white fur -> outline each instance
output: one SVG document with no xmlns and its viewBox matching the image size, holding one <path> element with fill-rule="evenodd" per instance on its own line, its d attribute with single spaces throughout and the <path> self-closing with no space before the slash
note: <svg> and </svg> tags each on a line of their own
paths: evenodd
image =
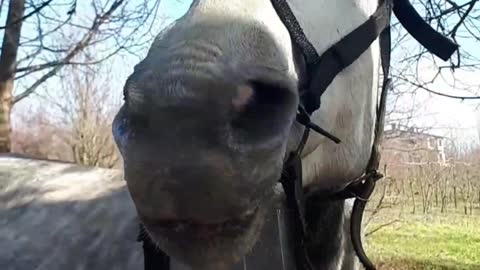
<svg viewBox="0 0 480 270">
<path fill-rule="evenodd" d="M 305 185 L 314 185 L 319 188 L 340 188 L 363 173 L 369 159 L 373 137 L 373 133 L 377 95 L 379 62 L 379 48 L 377 40 L 361 57 L 337 76 L 322 97 L 322 104 L 320 109 L 313 114 L 313 120 L 322 127 L 338 137 L 343 141 L 338 146 L 324 137 L 312 132 L 303 154 L 303 172 Z M 307 37 L 320 54 L 365 21 L 375 10 L 377 6 L 377 0 L 288 0 L 289 5 L 303 29 Z M 214 17 L 231 17 L 246 21 L 254 22 L 272 34 L 278 42 L 287 66 L 285 70 L 294 79 L 298 78 L 294 63 L 292 51 L 292 43 L 288 31 L 281 21 L 269 0 L 203 0 L 197 2 L 188 21 L 193 24 Z M 226 33 L 235 36 L 235 28 L 231 33 Z"/>
<path fill-rule="evenodd" d="M 313 114 L 313 120 L 322 127 L 338 137 L 342 140 L 341 144 L 337 145 L 322 136 L 312 133 L 304 152 L 303 172 L 305 184 L 309 185 L 313 184 L 319 188 L 336 186 L 338 189 L 363 173 L 369 159 L 373 137 L 373 132 L 377 94 L 377 83 L 379 59 L 379 49 L 377 41 L 361 57 L 337 76 L 322 97 L 321 108 Z M 320 54 L 365 21 L 375 10 L 377 6 L 377 1 L 367 0 L 343 0 L 339 1 L 321 0 L 310 1 L 298 0 L 289 0 L 289 4 L 296 17 L 310 41 Z"/>
<path fill-rule="evenodd" d="M 325 138 L 312 132 L 303 154 L 303 172 L 305 184 L 323 188 L 341 188 L 363 173 L 369 159 L 373 140 L 375 113 L 377 104 L 378 80 L 380 59 L 379 46 L 377 40 L 361 57 L 337 76 L 322 97 L 322 107 L 312 116 L 315 122 L 341 139 L 341 144 L 337 145 Z M 292 42 L 288 31 L 281 21 L 269 0 L 196 0 L 186 16 L 178 21 L 178 28 L 188 27 L 198 23 L 219 21 L 224 18 L 246 22 L 270 33 L 278 43 L 280 53 L 274 57 L 256 55 L 249 40 L 241 38 L 245 27 L 238 23 L 225 26 L 225 32 L 219 33 L 221 40 L 215 40 L 216 44 L 221 43 L 223 56 L 231 56 L 232 61 L 238 60 L 253 61 L 266 66 L 281 69 L 294 80 L 298 79 L 292 51 Z M 289 5 L 310 41 L 320 54 L 367 19 L 375 10 L 378 4 L 377 0 L 288 0 Z M 344 232 L 341 243 L 344 248 L 335 259 L 335 269 L 356 269 L 359 263 L 354 257 L 348 232 L 351 203 L 347 201 L 343 221 Z M 282 62 L 282 66 L 274 66 Z"/>
</svg>

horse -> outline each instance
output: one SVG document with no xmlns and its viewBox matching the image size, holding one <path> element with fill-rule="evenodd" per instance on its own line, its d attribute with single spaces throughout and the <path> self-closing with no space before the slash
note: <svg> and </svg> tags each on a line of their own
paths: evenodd
<svg viewBox="0 0 480 270">
<path fill-rule="evenodd" d="M 194 0 L 187 12 L 163 30 L 155 39 L 145 58 L 135 66 L 124 87 L 125 101 L 112 123 L 113 135 L 124 161 L 124 177 L 139 218 L 148 236 L 158 248 L 195 269 L 224 269 L 244 256 L 256 243 L 270 205 L 275 198 L 274 190 L 288 155 L 297 148 L 303 137 L 305 126 L 295 121 L 301 99 L 299 90 L 306 81 L 307 73 L 304 55 L 297 45 L 273 1 L 267 0 Z M 340 191 L 364 174 L 372 153 L 379 95 L 381 58 L 379 40 L 375 39 L 357 58 L 334 78 L 321 96 L 321 106 L 310 114 L 311 121 L 336 136 L 342 143 L 337 144 L 325 136 L 311 132 L 300 154 L 303 192 L 305 199 L 305 218 L 309 229 L 306 251 L 315 269 L 359 269 L 359 263 L 350 240 L 350 221 L 353 199 L 317 202 L 310 194 L 330 194 Z M 286 0 L 287 4 L 309 42 L 318 53 L 325 51 L 367 20 L 378 8 L 379 0 Z"/>
</svg>

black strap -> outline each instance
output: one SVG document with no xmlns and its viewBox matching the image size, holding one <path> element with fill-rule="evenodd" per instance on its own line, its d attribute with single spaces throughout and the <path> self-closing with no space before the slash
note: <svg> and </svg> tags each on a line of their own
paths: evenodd
<svg viewBox="0 0 480 270">
<path fill-rule="evenodd" d="M 363 247 L 361 239 L 361 228 L 364 210 L 369 199 L 374 190 L 377 180 L 383 178 L 383 175 L 378 172 L 380 157 L 380 142 L 383 137 L 383 133 L 386 105 L 386 100 L 391 81 L 389 77 L 391 46 L 391 36 L 390 27 L 388 27 L 380 34 L 380 45 L 381 63 L 383 74 L 383 80 L 381 89 L 379 106 L 377 109 L 373 143 L 372 148 L 371 156 L 366 169 L 366 178 L 364 182 L 359 184 L 360 186 L 356 194 L 351 216 L 350 225 L 350 229 L 352 244 L 357 255 L 360 261 L 366 270 L 375 270 L 375 267 L 366 254 Z"/>
<path fill-rule="evenodd" d="M 285 165 L 280 181 L 284 189 L 288 208 L 294 213 L 293 227 L 294 251 L 296 266 L 298 270 L 315 270 L 310 260 L 307 252 L 305 243 L 306 239 L 306 233 L 307 227 L 305 217 L 305 203 L 303 194 L 302 175 L 302 165 L 300 156 L 295 150 L 289 157 Z M 303 148 L 303 145 L 298 148 Z"/>
<path fill-rule="evenodd" d="M 366 168 L 366 172 L 364 178 L 359 181 L 355 181 L 346 188 L 343 193 L 346 191 L 355 197 L 350 222 L 350 235 L 353 247 L 359 260 L 366 270 L 375 270 L 376 268 L 366 254 L 362 244 L 361 231 L 364 210 L 369 199 L 374 190 L 377 181 L 384 176 L 378 172 L 380 157 L 380 150 L 379 148 L 383 133 L 386 105 L 386 100 L 391 81 L 389 77 L 391 48 L 391 33 L 389 24 L 381 33 L 379 38 L 382 73 L 383 78 L 379 105 L 376 112 L 376 118 L 374 130 L 374 140 L 373 142 L 371 156 Z M 391 17 L 392 5 L 392 0 L 383 0 L 388 9 L 388 17 Z"/>
<path fill-rule="evenodd" d="M 320 57 L 313 45 L 309 42 L 289 6 L 285 0 L 272 0 L 272 4 L 290 33 L 294 43 L 303 53 L 307 67 L 307 89 L 301 91 L 302 96 L 301 100 L 305 107 L 306 111 L 310 114 L 319 108 L 321 101 L 320 97 L 326 90 L 336 76 L 359 57 L 379 35 L 390 21 L 390 11 L 392 7 L 392 1 L 385 1 L 378 7 L 376 11 L 368 20 L 323 53 Z M 400 22 L 414 38 L 430 51 L 442 59 L 447 60 L 458 49 L 458 45 L 436 31 L 427 23 L 422 19 L 408 0 L 394 0 L 394 4 L 393 10 Z"/>
<path fill-rule="evenodd" d="M 149 237 L 142 224 L 139 224 L 139 233 L 136 241 L 142 242 L 143 247 L 144 261 L 144 270 L 170 270 L 170 260 L 169 256 L 159 249 L 152 241 Z"/>
<path fill-rule="evenodd" d="M 459 46 L 449 39 L 433 29 L 429 24 L 425 22 L 408 0 L 394 0 L 394 6 L 393 10 L 395 15 L 404 28 L 420 43 L 429 51 L 445 61 L 449 59 Z"/>
<path fill-rule="evenodd" d="M 372 149 L 372 153 L 366 169 L 366 173 L 361 177 L 353 181 L 344 189 L 339 192 L 327 196 L 321 192 L 317 192 L 310 195 L 311 199 L 323 201 L 328 200 L 344 200 L 350 198 L 355 198 L 354 205 L 352 210 L 350 228 L 350 235 L 353 247 L 359 260 L 366 270 L 375 270 L 375 267 L 366 254 L 363 247 L 361 237 L 361 228 L 364 210 L 369 199 L 374 190 L 377 181 L 384 176 L 378 172 L 380 153 L 378 148 L 379 142 L 383 135 L 383 130 L 385 113 L 386 99 L 390 83 L 389 75 L 391 39 L 389 26 L 380 34 L 380 42 L 381 62 L 383 73 L 383 80 L 379 106 L 377 110 L 377 117 L 375 127 L 375 137 Z M 296 238 L 296 247 L 295 247 L 298 269 L 312 269 L 306 249 L 303 245 L 306 235 L 306 228 L 304 212 L 303 208 L 305 203 L 303 198 L 303 190 L 301 174 L 301 161 L 299 153 L 302 152 L 297 149 L 290 157 L 286 165 L 287 172 L 281 180 L 287 197 L 287 202 L 295 213 L 297 218 L 294 221 L 297 227 L 295 232 Z M 299 148 L 303 149 L 305 137 L 303 138 Z M 305 131 L 310 131 L 307 125 Z M 294 165 L 290 164 L 294 161 Z"/>
<path fill-rule="evenodd" d="M 270 0 L 273 6 L 281 20 L 289 32 L 291 38 L 294 45 L 298 48 L 300 48 L 302 53 L 304 57 L 307 68 L 314 64 L 318 61 L 319 57 L 318 53 L 314 47 L 309 41 L 298 22 L 295 16 L 291 10 L 286 0 Z"/>
<path fill-rule="evenodd" d="M 320 104 L 315 104 L 336 75 L 347 66 L 357 59 L 371 44 L 380 35 L 381 58 L 383 74 L 383 82 L 381 103 L 385 101 L 387 89 L 390 63 L 390 19 L 392 8 L 392 0 L 385 0 L 380 3 L 376 11 L 367 22 L 363 24 L 338 43 L 333 46 L 323 54 L 321 60 L 316 64 L 315 76 L 320 76 L 313 79 L 311 89 L 322 90 L 318 92 L 307 91 L 307 95 L 312 94 L 310 106 L 310 111 L 316 110 Z M 290 157 L 285 168 L 287 172 L 281 180 L 287 197 L 287 203 L 295 212 L 297 217 L 295 221 L 297 227 L 295 232 L 297 244 L 295 248 L 298 269 L 312 269 L 313 267 L 310 262 L 307 251 L 304 245 L 306 234 L 306 228 L 304 212 L 303 189 L 301 174 L 301 169 L 300 149 L 297 149 Z M 370 170 L 364 179 L 359 179 L 344 190 L 342 196 L 346 198 L 356 197 L 352 211 L 352 217 L 350 229 L 352 244 L 359 260 L 367 270 L 376 269 L 364 251 L 361 239 L 361 223 L 366 203 L 374 189 L 376 181 L 382 177 L 374 168 L 367 168 Z M 298 119 L 308 119 L 308 114 L 304 114 L 302 118 L 297 116 L 297 121 L 305 125 L 305 130 L 309 131 L 310 127 Z M 380 105 L 377 115 L 381 115 L 380 110 L 384 108 Z M 303 149 L 304 142 L 301 142 L 299 148 Z M 369 163 L 369 167 L 373 164 L 372 158 Z M 292 159 L 295 163 L 291 168 Z M 377 119 L 377 123 L 382 122 Z"/>
<path fill-rule="evenodd" d="M 310 114 L 317 110 L 320 106 L 322 95 L 337 75 L 361 56 L 377 38 L 382 31 L 390 24 L 389 10 L 391 9 L 391 1 L 386 1 L 377 8 L 374 14 L 369 17 L 369 19 L 347 35 L 323 53 L 321 57 L 309 69 L 309 82 L 307 82 L 308 88 L 303 94 L 302 101 L 308 113 Z"/>
<path fill-rule="evenodd" d="M 352 244 L 357 255 L 360 261 L 366 270 L 375 270 L 375 267 L 366 254 L 363 247 L 361 237 L 361 228 L 364 210 L 369 199 L 374 190 L 377 181 L 383 177 L 378 171 L 380 160 L 380 147 L 383 136 L 383 130 L 385 117 L 387 93 L 390 87 L 391 81 L 389 77 L 390 60 L 391 40 L 390 26 L 384 30 L 380 36 L 380 48 L 383 76 L 382 90 L 376 119 L 374 139 L 371 156 L 366 169 L 365 181 L 356 182 L 347 187 L 343 193 L 347 192 L 352 194 L 356 197 L 352 211 L 350 229 Z M 394 4 L 393 11 L 402 24 L 412 36 L 431 52 L 446 61 L 458 48 L 458 46 L 431 28 L 418 14 L 408 0 L 394 0 Z"/>
<path fill-rule="evenodd" d="M 305 246 L 306 232 L 302 178 L 301 171 L 302 171 L 300 154 L 311 126 L 309 115 L 320 107 L 320 97 L 338 73 L 355 61 L 380 35 L 381 57 L 383 72 L 383 85 L 382 98 L 387 89 L 390 60 L 390 19 L 392 8 L 392 0 L 381 1 L 375 13 L 364 23 L 327 50 L 318 60 L 311 60 L 319 55 L 311 53 L 311 44 L 303 42 L 307 39 L 302 31 L 298 31 L 299 26 L 288 6 L 282 1 L 274 1 L 278 12 L 285 17 L 284 22 L 289 29 L 296 42 L 310 57 L 306 59 L 307 65 L 307 70 L 313 70 L 309 75 L 307 84 L 309 88 L 302 98 L 302 102 L 306 107 L 306 113 L 300 105 L 297 121 L 305 126 L 305 133 L 296 151 L 291 154 L 284 168 L 281 181 L 285 191 L 288 206 L 296 213 L 294 222 L 296 229 L 294 233 L 296 240 L 295 252 L 298 269 L 313 269 Z M 366 174 L 365 181 L 359 181 L 344 190 L 349 192 L 350 197 L 356 197 L 352 212 L 351 237 L 353 246 L 360 261 L 368 270 L 375 269 L 365 253 L 361 241 L 361 223 L 366 202 L 375 188 L 375 181 L 382 177 L 375 170 Z M 327 133 L 328 137 L 338 143 L 339 140 Z"/>
</svg>

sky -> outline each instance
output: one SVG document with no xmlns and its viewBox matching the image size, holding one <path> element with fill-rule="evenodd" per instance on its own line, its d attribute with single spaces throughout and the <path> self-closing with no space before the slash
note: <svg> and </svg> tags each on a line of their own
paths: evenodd
<svg viewBox="0 0 480 270">
<path fill-rule="evenodd" d="M 417 89 L 414 95 L 408 95 L 401 100 L 405 104 L 410 104 L 414 103 L 418 113 L 415 119 L 409 123 L 421 127 L 428 127 L 435 126 L 429 133 L 451 137 L 466 142 L 470 142 L 477 145 L 480 143 L 480 100 L 464 100 L 454 99 L 438 96 L 427 92 L 421 89 Z M 442 93 L 459 96 L 471 96 L 476 94 L 480 94 L 480 70 L 466 67 L 457 69 L 453 72 L 448 69 L 444 69 L 433 83 L 428 85 L 428 88 Z M 420 60 L 418 66 L 412 67 L 404 73 L 414 72 L 418 71 L 418 79 L 425 82 L 431 81 L 435 76 L 438 70 L 433 66 L 433 61 L 439 66 L 448 66 L 450 62 L 445 62 L 439 58 L 430 55 Z M 462 64 L 480 63 L 480 42 L 472 38 L 465 28 L 460 27 L 457 36 L 462 53 L 467 53 L 477 58 L 468 63 L 463 60 Z M 417 54 L 419 48 L 418 44 L 411 36 L 408 41 L 402 43 L 402 49 L 394 51 L 392 55 L 392 69 L 401 68 L 402 64 L 400 60 Z M 423 14 L 422 6 L 415 5 L 419 13 Z M 401 90 L 408 88 L 403 85 L 393 85 Z M 453 24 L 457 22 L 457 16 L 452 16 L 455 20 L 447 23 Z M 456 1 L 460 6 L 466 0 Z M 456 53 L 451 57 L 456 60 Z M 395 41 L 395 32 L 392 37 Z M 468 86 L 468 91 L 463 91 Z M 402 27 L 401 31 L 406 31 Z"/>
<path fill-rule="evenodd" d="M 432 95 L 422 90 L 417 90 L 414 96 L 407 96 L 401 101 L 406 104 L 411 104 L 413 101 L 423 116 L 416 117 L 410 124 L 421 126 L 436 126 L 431 132 L 440 135 L 452 136 L 463 141 L 479 144 L 479 136 L 480 116 L 478 108 L 480 103 L 480 100 L 468 101 L 461 101 Z M 139 56 L 128 55 L 114 59 L 110 62 L 111 68 L 111 87 L 117 91 L 121 91 L 126 78 L 131 74 L 136 63 L 140 61 L 146 53 L 146 50 Z M 158 30 L 177 19 L 185 13 L 191 4 L 191 0 L 162 0 L 159 8 L 160 12 L 157 17 L 161 20 Z M 442 75 L 446 78 L 436 81 L 431 87 L 437 91 L 444 93 L 458 95 L 472 95 L 451 86 L 453 79 L 449 77 L 449 71 Z M 457 70 L 455 73 L 456 77 L 478 88 L 480 80 L 480 71 Z M 469 41 L 460 45 L 472 54 L 480 56 L 480 44 Z M 420 78 L 427 80 L 434 74 L 434 69 L 427 63 L 421 65 L 420 74 Z M 404 54 L 393 54 L 393 57 L 401 58 L 414 53 L 407 48 L 401 52 Z M 55 82 L 52 80 L 46 83 L 43 89 L 50 89 L 55 88 Z M 30 106 L 29 102 L 23 102 L 18 104 L 22 106 Z M 456 129 L 455 134 L 452 134 L 452 126 Z M 393 68 L 395 68 L 395 59 L 393 59 Z M 136 0 L 129 0 L 134 3 Z M 2 11 L 2 16 L 6 13 Z M 437 61 L 442 62 L 442 60 L 437 59 Z"/>
</svg>

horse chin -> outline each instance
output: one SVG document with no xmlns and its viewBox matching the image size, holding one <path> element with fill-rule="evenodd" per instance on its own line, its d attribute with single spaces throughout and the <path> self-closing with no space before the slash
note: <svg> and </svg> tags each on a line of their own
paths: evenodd
<svg viewBox="0 0 480 270">
<path fill-rule="evenodd" d="M 252 210 L 250 214 L 229 220 L 222 223 L 214 224 L 197 224 L 190 222 L 183 222 L 154 223 L 144 220 L 142 221 L 149 236 L 160 249 L 177 261 L 190 266 L 194 269 L 205 269 L 218 270 L 225 269 L 238 261 L 250 251 L 257 241 L 261 232 L 269 204 L 262 204 L 257 208 Z"/>
</svg>

